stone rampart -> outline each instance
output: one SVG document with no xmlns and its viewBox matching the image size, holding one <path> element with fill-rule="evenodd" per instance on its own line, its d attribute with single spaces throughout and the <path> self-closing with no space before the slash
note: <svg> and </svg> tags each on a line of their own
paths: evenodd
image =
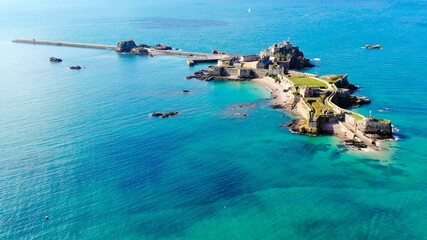
<svg viewBox="0 0 427 240">
<path fill-rule="evenodd" d="M 311 118 L 311 114 L 312 110 L 311 109 L 308 105 L 303 99 L 299 99 L 298 103 L 296 105 L 298 113 L 304 118 L 308 120 L 312 119 Z"/>
</svg>

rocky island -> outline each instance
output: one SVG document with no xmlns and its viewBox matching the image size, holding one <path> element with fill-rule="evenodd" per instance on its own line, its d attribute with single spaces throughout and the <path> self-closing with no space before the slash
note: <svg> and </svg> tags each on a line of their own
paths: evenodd
<svg viewBox="0 0 427 240">
<path fill-rule="evenodd" d="M 293 113 L 299 117 L 287 125 L 292 131 L 303 134 L 317 135 L 328 134 L 335 134 L 346 140 L 346 143 L 361 147 L 378 147 L 378 140 L 392 138 L 392 128 L 390 120 L 379 119 L 364 116 L 344 108 L 360 106 L 371 102 L 368 98 L 352 95 L 359 87 L 350 83 L 347 74 L 337 74 L 321 76 L 295 71 L 315 66 L 304 55 L 300 50 L 289 41 L 273 45 L 256 55 L 230 55 L 223 59 L 219 60 L 217 65 L 212 66 L 205 70 L 198 71 L 193 75 L 186 78 L 196 78 L 202 80 L 231 80 L 235 81 L 250 80 L 264 85 L 271 91 L 273 100 L 272 107 L 282 109 Z"/>
<path fill-rule="evenodd" d="M 299 117 L 286 125 L 294 132 L 313 135 L 334 134 L 344 139 L 346 143 L 362 147 L 375 147 L 379 146 L 378 140 L 392 138 L 392 126 L 389 120 L 368 117 L 345 109 L 370 103 L 369 98 L 352 95 L 359 87 L 350 83 L 347 74 L 336 74 L 320 76 L 296 71 L 306 68 L 314 67 L 310 60 L 304 57 L 303 52 L 289 41 L 285 41 L 271 46 L 258 54 L 248 55 L 229 54 L 214 49 L 210 54 L 176 50 L 164 44 L 158 44 L 151 46 L 144 44 L 137 45 L 133 40 L 120 41 L 116 46 L 110 45 L 40 40 L 16 39 L 12 42 L 20 43 L 49 45 L 114 50 L 118 53 L 132 55 L 169 55 L 186 57 L 188 66 L 193 66 L 199 63 L 217 63 L 207 69 L 196 72 L 186 79 L 196 78 L 202 80 L 224 80 L 241 81 L 246 80 L 256 82 L 265 86 L 271 91 L 273 100 L 272 107 L 285 110 L 294 114 Z M 153 113 L 152 117 L 159 117 L 166 118 L 172 116 L 176 116 L 178 112 Z M 366 45 L 366 49 L 380 49 L 381 45 Z M 82 69 L 78 65 L 71 69 Z"/>
</svg>

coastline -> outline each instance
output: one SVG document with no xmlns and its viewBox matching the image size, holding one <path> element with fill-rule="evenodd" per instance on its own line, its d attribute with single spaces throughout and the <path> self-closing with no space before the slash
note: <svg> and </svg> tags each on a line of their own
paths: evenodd
<svg viewBox="0 0 427 240">
<path fill-rule="evenodd" d="M 282 106 L 274 108 L 279 109 L 285 112 L 289 115 L 295 116 L 299 116 L 298 112 L 293 108 L 291 104 L 289 104 L 286 98 L 283 93 L 285 89 L 278 83 L 276 83 L 274 79 L 270 77 L 263 77 L 259 78 L 255 78 L 250 81 L 265 87 L 266 91 L 269 91 L 271 95 L 271 100 L 272 106 Z M 332 135 L 337 137 L 342 140 L 348 140 L 344 131 L 337 125 L 333 127 L 333 133 Z M 298 133 L 299 132 L 292 131 L 288 125 L 289 130 L 294 133 Z M 298 120 L 301 117 L 297 117 Z"/>
</svg>

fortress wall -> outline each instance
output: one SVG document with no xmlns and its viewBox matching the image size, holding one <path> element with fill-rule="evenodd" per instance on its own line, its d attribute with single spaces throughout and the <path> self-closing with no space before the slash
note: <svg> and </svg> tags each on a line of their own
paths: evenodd
<svg viewBox="0 0 427 240">
<path fill-rule="evenodd" d="M 244 78 L 250 78 L 254 76 L 254 74 L 252 70 L 253 69 L 239 69 L 238 74 L 239 77 Z"/>
<path fill-rule="evenodd" d="M 239 69 L 235 68 L 224 68 L 225 73 L 230 76 L 235 77 L 239 77 L 240 75 Z"/>
<path fill-rule="evenodd" d="M 209 71 L 209 75 L 214 76 L 221 76 L 221 68 L 210 68 Z"/>
<path fill-rule="evenodd" d="M 304 118 L 308 120 L 310 119 L 311 114 L 311 109 L 307 104 L 306 102 L 301 99 L 299 99 L 298 103 L 296 105 L 298 113 Z"/>
<path fill-rule="evenodd" d="M 274 74 L 276 75 L 284 73 L 281 71 L 283 70 L 277 69 L 270 70 L 268 69 L 252 69 L 257 77 L 263 77 L 267 75 L 268 74 Z"/>
<path fill-rule="evenodd" d="M 334 122 L 343 121 L 345 118 L 344 114 L 326 114 L 324 115 L 320 115 L 317 120 L 319 124 L 334 123 Z"/>
<path fill-rule="evenodd" d="M 346 114 L 345 113 L 345 117 L 344 121 L 348 124 L 353 127 L 356 127 L 357 125 L 358 120 L 351 116 L 352 115 Z"/>
<path fill-rule="evenodd" d="M 370 119 L 368 118 L 364 121 L 359 121 L 357 128 L 358 129 L 363 132 L 369 134 L 389 135 L 391 135 L 392 131 L 391 122 L 383 123 L 385 122 L 380 122 L 374 119 Z"/>
</svg>

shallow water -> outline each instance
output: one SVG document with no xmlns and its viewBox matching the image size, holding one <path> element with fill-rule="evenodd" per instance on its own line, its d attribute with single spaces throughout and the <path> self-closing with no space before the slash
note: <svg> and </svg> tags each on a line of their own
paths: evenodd
<svg viewBox="0 0 427 240">
<path fill-rule="evenodd" d="M 205 2 L 200 0 L 124 2 L 122 8 L 112 1 L 61 1 L 39 0 L 30 5 L 21 0 L 0 2 L 0 50 L 2 54 L 0 68 L 0 239 L 60 238 L 79 239 L 119 238 L 124 239 L 421 239 L 426 239 L 426 153 L 424 146 L 427 139 L 426 108 L 420 101 L 426 92 L 424 59 L 426 34 L 426 3 L 417 1 L 360 1 L 319 3 L 315 1 L 274 1 L 270 4 L 258 0 Z M 362 87 L 358 94 L 370 97 L 373 103 L 355 110 L 362 113 L 390 119 L 398 129 L 398 141 L 384 143 L 384 151 L 350 151 L 341 147 L 340 140 L 334 137 L 313 137 L 294 135 L 280 125 L 289 121 L 291 117 L 269 107 L 268 91 L 253 83 L 206 82 L 184 79 L 188 74 L 207 66 L 187 67 L 183 58 L 169 57 L 149 58 L 117 55 L 110 51 L 15 44 L 9 41 L 14 38 L 29 38 L 112 44 L 122 39 L 133 38 L 139 43 L 155 44 L 160 42 L 189 51 L 210 51 L 214 49 L 235 53 L 254 53 L 288 37 L 304 51 L 307 57 L 321 59 L 310 72 L 326 73 L 349 73 L 350 81 Z M 151 118 L 149 114 L 156 111 L 180 111 L 180 116 L 166 119 Z M 382 44 L 384 49 L 379 51 L 360 49 L 364 44 Z M 65 62 L 52 65 L 48 60 L 52 56 L 61 57 Z M 71 65 L 86 66 L 80 71 L 68 70 Z M 252 107 L 237 109 L 232 106 L 249 103 Z M 238 117 L 239 112 L 249 114 L 246 118 Z M 183 94 L 182 89 L 188 89 L 191 93 Z"/>
</svg>

